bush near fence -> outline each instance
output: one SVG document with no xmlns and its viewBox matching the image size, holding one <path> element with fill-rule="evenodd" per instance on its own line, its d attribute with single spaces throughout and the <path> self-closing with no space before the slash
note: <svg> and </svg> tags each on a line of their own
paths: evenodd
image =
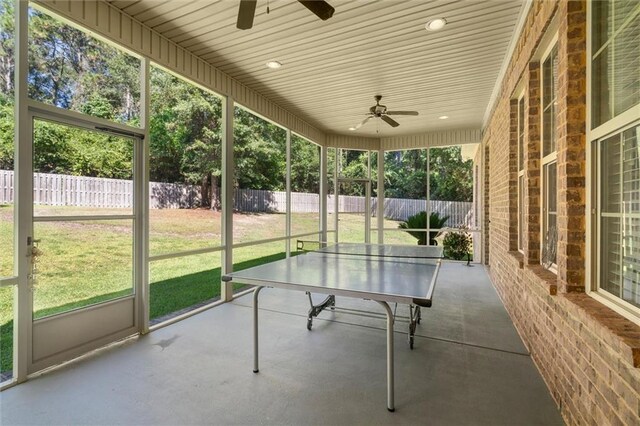
<svg viewBox="0 0 640 426">
<path fill-rule="evenodd" d="M 131 208 L 133 203 L 133 181 L 125 180 L 39 173 L 34 173 L 34 202 L 39 205 L 114 208 Z M 195 185 L 150 182 L 149 186 L 150 200 L 149 205 L 151 209 L 174 208 L 196 208 L 201 206 L 200 187 Z M 234 210 L 242 212 L 269 212 L 284 213 L 286 209 L 286 192 L 235 188 L 234 193 Z M 430 200 L 430 210 L 450 217 L 445 226 L 474 225 L 472 202 Z M 423 200 L 388 198 L 384 199 L 384 217 L 393 220 L 404 221 L 409 217 L 427 209 L 427 202 Z M 317 213 L 320 207 L 319 194 L 291 192 L 292 213 Z M 339 196 L 338 213 L 365 213 L 365 196 Z M 11 204 L 14 198 L 13 171 L 0 170 L 0 204 Z M 335 197 L 329 194 L 327 202 L 328 213 L 335 213 Z M 371 216 L 377 215 L 377 198 L 371 197 Z"/>
</svg>

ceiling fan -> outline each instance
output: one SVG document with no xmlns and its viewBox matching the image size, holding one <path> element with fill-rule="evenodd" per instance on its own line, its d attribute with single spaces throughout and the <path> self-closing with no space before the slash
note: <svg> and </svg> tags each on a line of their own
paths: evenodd
<svg viewBox="0 0 640 426">
<path fill-rule="evenodd" d="M 248 29 L 252 28 L 254 19 L 257 0 L 240 0 L 237 21 L 237 29 Z M 325 1 L 321 0 L 296 0 L 317 16 L 324 21 L 332 17 L 335 10 L 332 6 Z"/>
<path fill-rule="evenodd" d="M 398 127 L 399 123 L 392 119 L 389 115 L 405 115 L 416 116 L 420 114 L 416 111 L 388 111 L 386 106 L 379 103 L 382 98 L 380 94 L 373 97 L 376 101 L 376 105 L 372 106 L 369 110 L 368 117 L 352 129 L 357 130 L 365 124 L 372 118 L 376 117 L 381 119 L 388 124 L 393 127 Z"/>
</svg>

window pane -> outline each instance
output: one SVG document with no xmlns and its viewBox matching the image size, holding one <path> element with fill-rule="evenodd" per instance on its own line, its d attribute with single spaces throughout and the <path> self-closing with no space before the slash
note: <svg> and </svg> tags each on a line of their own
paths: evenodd
<svg viewBox="0 0 640 426">
<path fill-rule="evenodd" d="M 620 219 L 616 217 L 602 217 L 601 222 L 600 279 L 600 287 L 605 290 L 617 296 L 620 296 L 621 270 L 621 258 L 622 252 L 621 243 L 621 234 Z"/>
<path fill-rule="evenodd" d="M 545 211 L 543 235 L 544 239 L 543 256 L 543 263 L 556 264 L 557 240 L 557 162 L 544 165 L 544 177 Z"/>
<path fill-rule="evenodd" d="M 0 254 L 0 277 L 13 276 L 14 239 L 13 235 L 14 227 L 13 207 L 14 199 L 14 152 L 15 148 L 14 139 L 14 13 L 14 1 L 1 1 L 0 6 L 0 57 L 0 108 Z"/>
<path fill-rule="evenodd" d="M 34 119 L 33 178 L 34 215 L 39 216 L 122 214 L 133 214 L 133 162 L 134 140 L 47 121 Z"/>
<path fill-rule="evenodd" d="M 640 104 L 640 15 L 639 15 L 616 35 L 613 43 L 615 55 L 615 61 L 613 65 L 614 93 L 613 92 L 614 102 L 613 108 L 615 117 L 616 116 L 626 111 L 635 105 Z"/>
<path fill-rule="evenodd" d="M 548 192 L 548 210 L 550 214 L 555 214 L 557 210 L 557 164 L 558 163 L 554 162 L 546 166 L 547 172 L 548 186 L 547 184 Z"/>
<path fill-rule="evenodd" d="M 636 1 L 599 1 L 593 3 L 592 36 L 593 34 L 592 59 L 592 126 L 596 127 L 640 103 L 640 35 L 640 3 Z"/>
<path fill-rule="evenodd" d="M 189 311 L 206 304 L 214 302 L 220 296 L 221 274 L 221 252 L 202 254 L 150 262 L 150 314 L 151 324 L 155 324 L 166 320 L 172 317 Z"/>
<path fill-rule="evenodd" d="M 524 221 L 524 175 L 518 177 L 518 249 L 523 250 Z"/>
<path fill-rule="evenodd" d="M 34 238 L 40 241 L 37 246 L 41 253 L 34 266 L 34 318 L 40 318 L 133 294 L 133 224 L 131 220 L 103 220 L 97 221 L 53 222 L 35 222 L 34 227 Z"/>
<path fill-rule="evenodd" d="M 621 178 L 621 142 L 620 135 L 616 135 L 601 143 L 600 155 L 601 169 L 601 191 L 600 195 L 601 201 L 601 211 L 604 213 L 621 213 L 621 190 L 620 186 Z"/>
<path fill-rule="evenodd" d="M 525 147 L 524 138 L 524 97 L 519 100 L 518 105 L 518 170 L 523 170 L 524 166 L 524 151 Z"/>
<path fill-rule="evenodd" d="M 14 325 L 13 317 L 14 315 L 13 306 L 15 287 L 10 285 L 9 287 L 0 287 L 0 383 L 9 380 L 13 377 L 13 335 Z"/>
<path fill-rule="evenodd" d="M 557 47 L 554 47 L 545 61 L 543 65 L 543 156 L 550 154 L 556 150 L 556 111 L 557 89 L 556 85 L 557 79 Z"/>
<path fill-rule="evenodd" d="M 622 189 L 625 214 L 640 214 L 640 126 L 625 131 L 622 135 L 623 151 L 623 170 Z"/>
<path fill-rule="evenodd" d="M 636 126 L 601 142 L 601 167 L 602 179 L 600 185 L 601 213 L 601 225 L 600 238 L 602 243 L 600 265 L 600 287 L 636 306 L 640 306 L 640 146 L 639 142 L 640 126 Z"/>
<path fill-rule="evenodd" d="M 222 152 L 221 129 L 221 100 L 215 95 L 153 66 L 151 72 L 150 177 L 149 198 L 149 233 L 150 255 L 156 255 L 219 246 L 221 242 L 221 223 L 220 200 Z"/>
<path fill-rule="evenodd" d="M 623 287 L 622 298 L 627 301 L 637 306 L 640 306 L 640 218 L 635 218 L 625 217 L 623 224 L 623 234 L 624 238 L 623 243 L 622 274 L 622 285 Z"/>
<path fill-rule="evenodd" d="M 140 60 L 105 43 L 38 10 L 30 9 L 29 18 L 29 95 L 31 99 L 59 107 L 118 122 L 139 125 L 140 102 Z"/>
<path fill-rule="evenodd" d="M 296 135 L 292 135 L 291 144 L 291 235 L 313 232 L 317 234 L 303 237 L 302 240 L 313 240 L 318 241 L 319 219 L 320 154 L 320 147 Z"/>
<path fill-rule="evenodd" d="M 236 107 L 234 120 L 234 145 L 235 177 L 233 242 L 238 243 L 285 236 L 286 226 L 286 131 L 279 127 L 241 108 Z"/>
</svg>

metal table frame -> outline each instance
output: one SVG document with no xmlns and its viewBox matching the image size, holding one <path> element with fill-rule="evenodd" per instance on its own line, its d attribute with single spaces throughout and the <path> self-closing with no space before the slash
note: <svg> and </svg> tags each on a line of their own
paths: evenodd
<svg viewBox="0 0 640 426">
<path fill-rule="evenodd" d="M 226 282 L 236 279 L 243 283 L 256 286 L 253 292 L 253 332 L 254 360 L 253 373 L 259 373 L 259 294 L 264 287 L 280 288 L 301 291 L 349 297 L 376 301 L 383 309 L 386 317 L 387 359 L 387 409 L 391 412 L 395 411 L 394 394 L 394 314 L 388 303 L 399 303 L 430 308 L 441 261 L 436 258 L 435 271 L 431 277 L 426 296 L 418 298 L 400 294 L 388 294 L 358 291 L 341 288 L 328 288 L 271 279 L 261 276 L 260 278 L 243 276 L 243 273 L 260 266 L 223 276 L 222 280 Z M 303 256 L 298 256 L 275 262 L 283 262 L 297 259 Z"/>
</svg>

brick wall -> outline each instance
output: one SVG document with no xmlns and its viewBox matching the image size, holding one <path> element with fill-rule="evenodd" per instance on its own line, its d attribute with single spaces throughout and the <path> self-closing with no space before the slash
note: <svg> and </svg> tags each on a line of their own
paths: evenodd
<svg viewBox="0 0 640 426">
<path fill-rule="evenodd" d="M 485 155 L 485 238 L 491 278 L 497 290 L 567 422 L 571 424 L 640 424 L 640 327 L 600 303 L 585 293 L 585 222 L 586 100 L 586 3 L 582 1 L 541 1 L 535 0 L 518 41 L 491 117 L 484 131 L 483 144 Z M 557 106 L 558 180 L 558 239 L 557 274 L 540 267 L 541 216 L 540 141 L 540 67 L 538 51 L 547 33 L 558 32 L 558 102 Z M 525 192 L 524 255 L 514 250 L 514 206 L 517 187 L 514 171 L 516 166 L 513 105 L 515 87 L 525 87 Z"/>
</svg>

